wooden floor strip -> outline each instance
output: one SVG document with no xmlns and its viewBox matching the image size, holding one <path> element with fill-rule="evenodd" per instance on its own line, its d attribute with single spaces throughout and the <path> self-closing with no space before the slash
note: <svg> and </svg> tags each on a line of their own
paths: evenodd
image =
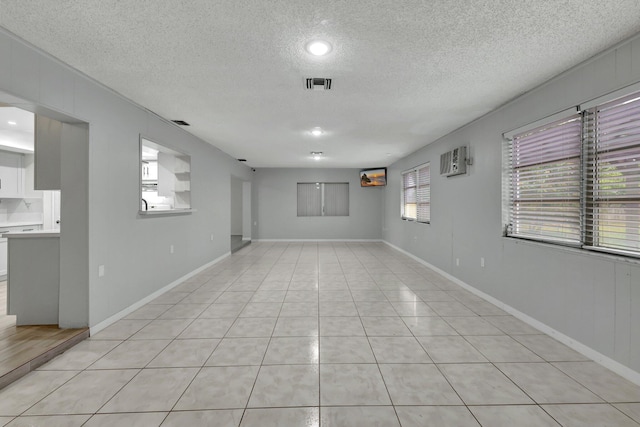
<svg viewBox="0 0 640 427">
<path fill-rule="evenodd" d="M 56 325 L 28 326 L 16 326 L 15 316 L 6 315 L 5 307 L 0 307 L 0 388 L 2 388 L 66 350 L 89 336 L 89 328 L 71 329 L 61 329 Z M 6 282 L 0 284 L 0 300 L 6 297 Z"/>
</svg>

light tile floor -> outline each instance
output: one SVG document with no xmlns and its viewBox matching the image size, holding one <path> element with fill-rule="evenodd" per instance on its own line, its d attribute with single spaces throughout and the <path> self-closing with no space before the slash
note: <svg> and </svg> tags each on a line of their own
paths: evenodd
<svg viewBox="0 0 640 427">
<path fill-rule="evenodd" d="M 527 325 L 382 243 L 254 243 L 213 267 L 197 275 L 0 392 L 0 426 L 117 426 L 406 426 L 638 426 L 640 422 L 640 388 Z"/>
</svg>

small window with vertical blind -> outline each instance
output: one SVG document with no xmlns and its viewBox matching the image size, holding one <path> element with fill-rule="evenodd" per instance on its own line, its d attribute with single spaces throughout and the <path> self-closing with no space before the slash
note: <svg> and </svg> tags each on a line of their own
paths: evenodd
<svg viewBox="0 0 640 427">
<path fill-rule="evenodd" d="M 349 183 L 297 183 L 297 217 L 316 216 L 349 216 Z"/>
<path fill-rule="evenodd" d="M 555 117 L 546 124 L 527 127 L 525 131 L 517 131 L 504 135 L 508 138 L 509 208 L 506 236 L 579 246 L 586 249 L 640 257 L 640 91 L 629 95 L 612 94 L 585 104 L 580 113 L 566 115 L 560 118 Z"/>
<path fill-rule="evenodd" d="M 407 220 L 411 220 L 424 223 L 430 223 L 430 164 L 426 163 L 415 168 L 402 172 L 402 195 L 401 218 Z"/>
</svg>

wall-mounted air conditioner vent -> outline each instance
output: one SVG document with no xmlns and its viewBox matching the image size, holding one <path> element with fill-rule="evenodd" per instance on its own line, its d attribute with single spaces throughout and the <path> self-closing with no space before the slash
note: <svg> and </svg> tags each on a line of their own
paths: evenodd
<svg viewBox="0 0 640 427">
<path fill-rule="evenodd" d="M 441 155 L 440 160 L 440 174 L 448 177 L 467 173 L 466 172 L 467 159 L 466 150 L 466 146 L 461 146 Z"/>
<path fill-rule="evenodd" d="M 306 89 L 311 90 L 330 90 L 332 85 L 332 79 L 328 78 L 306 78 Z"/>
</svg>

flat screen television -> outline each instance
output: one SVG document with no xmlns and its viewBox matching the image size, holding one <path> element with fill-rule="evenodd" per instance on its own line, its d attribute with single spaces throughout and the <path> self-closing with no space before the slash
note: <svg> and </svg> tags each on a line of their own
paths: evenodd
<svg viewBox="0 0 640 427">
<path fill-rule="evenodd" d="M 360 179 L 361 187 L 367 187 L 386 186 L 386 168 L 376 168 L 372 169 L 365 169 L 360 171 Z"/>
</svg>

